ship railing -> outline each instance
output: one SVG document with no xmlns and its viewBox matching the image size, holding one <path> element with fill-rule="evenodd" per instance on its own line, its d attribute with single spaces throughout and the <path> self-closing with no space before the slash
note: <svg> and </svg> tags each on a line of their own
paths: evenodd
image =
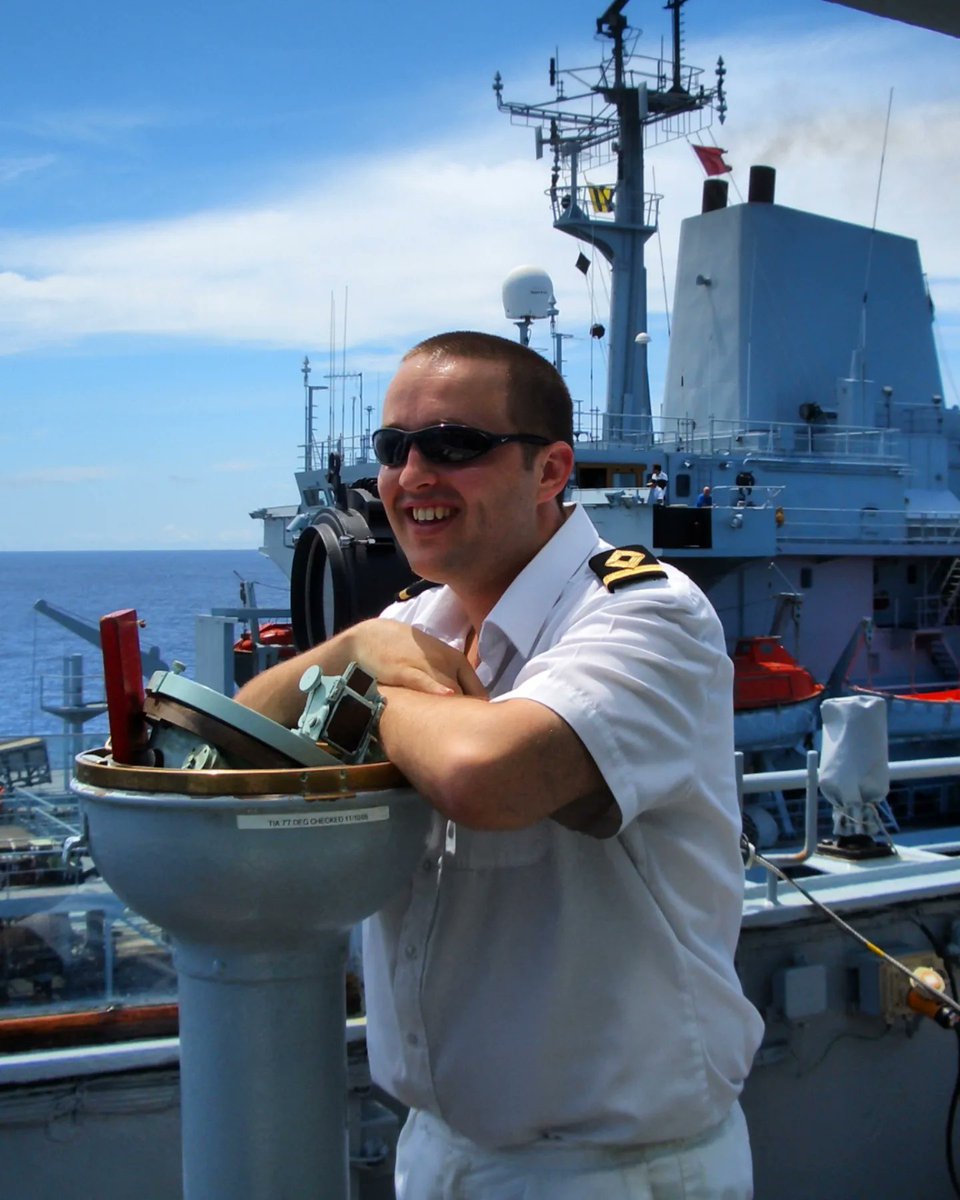
<svg viewBox="0 0 960 1200">
<path fill-rule="evenodd" d="M 59 732 L 42 731 L 0 737 L 0 747 L 28 744 L 42 746 L 45 771 L 36 770 L 30 773 L 4 770 L 0 766 L 0 823 L 8 810 L 11 798 L 16 794 L 35 794 L 41 797 L 56 796 L 73 799 L 68 790 L 76 754 L 104 745 L 108 735 L 107 718 L 99 711 L 90 726 L 84 729 L 70 728 L 64 724 Z"/>
<path fill-rule="evenodd" d="M 575 155 L 581 168 L 605 165 L 615 156 L 620 124 L 612 104 L 599 105 L 596 98 L 615 86 L 611 59 L 607 59 L 600 67 L 567 69 L 562 73 L 572 80 L 572 91 L 564 90 L 551 103 L 532 105 L 504 101 L 497 84 L 497 103 L 501 111 L 509 113 L 512 126 L 539 128 L 538 157 L 549 142 L 545 134 L 548 128 L 561 136 L 566 157 L 571 158 L 571 143 L 575 145 Z M 716 97 L 716 88 L 704 87 L 702 68 L 683 64 L 676 77 L 674 61 L 631 52 L 623 77 L 624 85 L 641 93 L 643 106 L 639 114 L 643 125 L 644 146 L 650 147 L 697 133 L 711 123 L 712 115 L 709 105 Z"/>
<path fill-rule="evenodd" d="M 76 799 L 57 782 L 48 783 L 29 786 L 16 785 L 4 791 L 0 822 L 0 900 L 9 896 L 12 890 L 27 887 L 58 887 L 79 882 L 81 871 L 76 863 L 67 861 L 61 850 L 66 839 L 79 837 L 82 823 Z"/>
<path fill-rule="evenodd" d="M 152 1012 L 176 1002 L 176 979 L 167 940 L 162 931 L 128 909 L 100 879 L 93 863 L 83 850 L 83 822 L 77 798 L 69 789 L 74 753 L 104 744 L 104 731 L 84 730 L 78 739 L 76 733 L 11 736 L 0 740 L 6 745 L 44 745 L 49 771 L 33 770 L 31 783 L 15 783 L 3 789 L 0 817 L 0 1055 L 31 1047 L 22 1041 L 38 1018 L 37 1037 L 60 1036 L 75 1025 L 80 1037 L 100 1017 L 120 1016 L 139 1005 Z"/>
<path fill-rule="evenodd" d="M 72 1018 L 99 1011 L 104 1017 L 140 1006 L 147 1010 L 176 1002 L 176 982 L 165 935 L 155 926 L 132 913 L 100 880 L 81 885 L 62 888 L 59 902 L 54 888 L 10 887 L 0 894 L 0 1056 L 25 1047 L 6 1038 L 4 1025 L 28 1017 Z M 737 754 L 736 778 L 740 804 L 780 793 L 798 793 L 803 797 L 798 839 L 792 846 L 785 841 L 782 850 L 760 848 L 765 857 L 789 873 L 815 855 L 824 810 L 832 811 L 820 794 L 819 756 L 811 750 L 800 769 L 743 773 L 743 755 Z M 890 783 L 896 785 L 960 779 L 960 756 L 889 762 Z M 937 853 L 926 854 L 927 863 L 911 863 L 910 870 L 941 870 L 950 844 L 944 844 Z M 901 831 L 889 808 L 884 810 L 884 824 L 895 843 Z M 778 904 L 778 883 L 771 875 L 764 898 L 771 904 Z M 832 868 L 818 865 L 803 867 L 801 873 L 816 875 Z M 950 824 L 947 813 L 934 816 L 937 831 Z M 913 829 L 909 841 L 915 849 L 921 833 Z M 941 833 L 931 830 L 930 844 L 939 840 Z M 849 869 L 842 861 L 835 866 L 838 873 Z M 953 812 L 955 825 L 960 813 Z"/>
<path fill-rule="evenodd" d="M 906 518 L 912 541 L 926 541 L 937 542 L 948 541 L 955 542 L 960 540 L 960 513 L 952 511 L 921 511 L 908 513 Z"/>
<path fill-rule="evenodd" d="M 678 451 L 688 447 L 693 440 L 696 423 L 690 418 L 664 418 L 658 415 L 644 416 L 633 414 L 611 414 L 596 406 L 587 410 L 579 402 L 575 406 L 575 443 L 580 446 L 614 453 L 625 450 L 657 452 Z"/>
<path fill-rule="evenodd" d="M 623 449 L 685 453 L 734 459 L 752 456 L 827 459 L 842 461 L 897 464 L 902 458 L 899 430 L 875 428 L 820 426 L 809 423 L 757 422 L 711 418 L 705 426 L 690 417 L 675 417 L 610 414 L 597 407 L 586 409 L 578 403 L 575 412 L 577 444 L 613 453 Z"/>
<path fill-rule="evenodd" d="M 0 897 L 0 912 L 4 913 L 0 943 L 0 1057 L 52 1044 L 59 1047 L 115 1041 L 124 1031 L 130 1039 L 176 1033 L 177 981 L 169 944 L 164 932 L 121 904 L 109 889 L 63 888 L 63 900 L 58 905 L 50 899 L 55 890 L 47 887 L 31 906 L 30 893 L 37 894 L 37 888 L 14 889 Z"/>
<path fill-rule="evenodd" d="M 754 485 L 749 487 L 716 484 L 711 486 L 712 510 L 768 509 L 782 506 L 782 498 L 785 491 L 785 485 Z M 620 478 L 615 480 L 612 486 L 594 487 L 581 487 L 570 484 L 567 493 L 568 497 L 582 504 L 619 506 L 628 508 L 652 503 L 650 496 L 651 489 Z M 692 499 L 669 500 L 669 507 L 691 507 Z"/>
<path fill-rule="evenodd" d="M 900 403 L 896 405 L 894 415 L 898 427 L 912 434 L 929 434 L 938 435 L 942 433 L 944 420 L 942 398 L 938 395 L 934 395 L 931 403 L 917 404 Z"/>
<path fill-rule="evenodd" d="M 857 691 L 865 691 L 890 698 L 903 697 L 909 698 L 916 697 L 922 697 L 928 694 L 935 695 L 949 689 L 951 685 L 946 681 L 919 683 L 909 680 L 899 682 L 886 682 L 882 684 L 872 684 L 866 683 L 853 685 Z"/>
<path fill-rule="evenodd" d="M 316 439 L 311 443 L 309 458 L 312 470 L 327 471 L 331 453 L 340 455 L 342 466 L 350 468 L 369 464 L 371 476 L 376 474 L 378 466 L 372 452 L 370 429 L 360 432 L 354 427 L 349 434 L 345 433 L 323 439 Z"/>
<path fill-rule="evenodd" d="M 714 484 L 711 488 L 712 508 L 765 508 L 782 506 L 785 485 L 753 485 L 746 487 L 733 484 L 728 485 Z"/>
<path fill-rule="evenodd" d="M 885 545 L 952 545 L 960 538 L 960 523 L 956 512 L 940 512 L 908 513 L 903 509 L 885 510 L 869 506 L 857 508 L 820 508 L 783 505 L 783 519 L 778 525 L 777 537 L 780 544 L 801 543 L 844 544 L 852 542 Z"/>
<path fill-rule="evenodd" d="M 76 705 L 104 706 L 106 702 L 104 677 L 101 672 L 91 672 L 83 670 L 81 661 L 78 669 L 65 668 L 59 672 L 46 672 L 39 677 L 40 689 L 40 707 L 45 711 L 59 710 L 63 708 L 71 708 Z M 67 656 L 72 659 L 78 656 Z M 55 694 L 57 699 L 50 698 Z"/>
<path fill-rule="evenodd" d="M 816 852 L 820 827 L 819 757 L 816 751 L 808 751 L 804 768 L 744 774 L 742 752 L 736 755 L 738 793 L 742 811 L 746 797 L 797 792 L 803 794 L 802 844 L 789 852 L 763 852 L 763 857 L 788 873 L 808 861 Z M 960 778 L 960 756 L 889 761 L 888 776 L 891 785 L 936 782 L 941 785 L 946 781 Z M 956 842 L 944 842 L 939 832 L 931 831 L 929 850 L 940 850 L 940 856 L 931 855 L 925 864 L 911 864 L 915 871 L 925 866 L 933 873 L 943 868 L 941 855 L 956 853 Z M 890 804 L 895 788 L 891 786 L 890 795 L 876 806 L 888 836 L 895 846 L 900 828 Z M 766 874 L 766 901 L 773 905 L 778 903 L 779 880 L 773 873 Z M 919 844 L 916 830 L 911 830 L 910 844 L 916 848 Z M 936 820 L 937 830 L 942 829 L 946 823 L 942 813 Z M 836 870 L 843 872 L 849 868 L 840 860 Z M 952 811 L 953 825 L 957 825 L 960 814 Z"/>
<path fill-rule="evenodd" d="M 916 602 L 917 622 L 920 629 L 928 630 L 937 629 L 949 622 L 951 617 L 956 615 L 957 594 L 953 586 L 957 571 L 960 571 L 960 559 L 952 558 L 950 570 L 953 574 L 946 576 L 944 589 L 939 592 L 924 595 L 917 598 Z"/>
<path fill-rule="evenodd" d="M 941 614 L 942 598 L 937 595 L 925 595 L 917 598 L 916 603 L 917 621 L 920 628 L 932 628 L 941 624 Z"/>
<path fill-rule="evenodd" d="M 553 187 L 545 192 L 551 202 L 554 220 L 559 222 L 578 214 L 588 214 L 591 220 L 599 223 L 618 221 L 617 198 L 617 186 L 615 182 L 605 184 L 580 185 L 575 188 Z M 644 193 L 641 212 L 634 215 L 631 223 L 652 230 L 657 227 L 661 194 Z M 623 214 L 619 214 L 619 219 L 623 221 Z"/>
<path fill-rule="evenodd" d="M 73 655 L 62 673 L 43 674 L 39 678 L 39 708 L 45 713 L 61 719 L 61 733 L 43 735 L 48 747 L 51 762 L 61 783 L 66 787 L 76 755 L 87 749 L 103 744 L 107 735 L 105 685 L 102 673 L 84 672 L 80 655 Z"/>
<path fill-rule="evenodd" d="M 897 430 L 868 427 L 826 426 L 808 422 L 757 422 L 745 424 L 743 420 L 725 420 L 711 418 L 706 429 L 696 429 L 691 440 L 684 445 L 686 449 L 714 454 L 763 454 L 781 457 L 811 457 L 853 461 L 894 462 L 899 459 L 900 436 Z"/>
</svg>

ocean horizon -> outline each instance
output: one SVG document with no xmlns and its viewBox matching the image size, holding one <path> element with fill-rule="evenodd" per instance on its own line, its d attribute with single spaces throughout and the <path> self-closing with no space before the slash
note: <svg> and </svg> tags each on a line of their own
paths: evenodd
<svg viewBox="0 0 960 1200">
<path fill-rule="evenodd" d="M 191 678 L 196 659 L 195 617 L 213 608 L 240 604 L 240 581 L 254 582 L 258 604 L 289 608 L 289 582 L 275 565 L 254 549 L 188 550 L 34 550 L 0 551 L 0 603 L 7 632 L 0 654 L 0 737 L 63 733 L 63 722 L 42 707 L 59 701 L 63 692 L 64 659 L 81 654 L 86 698 L 102 697 L 102 666 L 99 648 L 33 608 L 40 599 L 95 627 L 104 614 L 133 607 L 145 625 L 140 634 L 144 651 L 156 646 L 166 662 L 183 661 Z M 84 728 L 91 733 L 107 730 L 106 717 L 93 718 Z"/>
</svg>

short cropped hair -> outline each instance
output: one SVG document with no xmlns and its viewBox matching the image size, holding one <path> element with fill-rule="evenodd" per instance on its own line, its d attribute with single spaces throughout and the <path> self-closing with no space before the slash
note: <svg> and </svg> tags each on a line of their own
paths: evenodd
<svg viewBox="0 0 960 1200">
<path fill-rule="evenodd" d="M 453 331 L 432 336 L 419 343 L 404 355 L 403 362 L 421 356 L 437 359 L 456 358 L 502 362 L 507 369 L 508 390 L 507 401 L 509 414 L 519 432 L 537 434 L 548 438 L 551 442 L 560 441 L 573 445 L 573 406 L 569 391 L 562 377 L 552 364 L 536 352 L 512 340 L 495 335 L 471 331 Z"/>
</svg>

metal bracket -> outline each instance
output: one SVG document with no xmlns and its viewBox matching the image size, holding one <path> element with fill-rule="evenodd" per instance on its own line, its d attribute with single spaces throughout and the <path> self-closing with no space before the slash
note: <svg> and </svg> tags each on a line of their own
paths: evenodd
<svg viewBox="0 0 960 1200">
<path fill-rule="evenodd" d="M 319 666 L 310 666 L 300 679 L 300 690 L 308 695 L 296 730 L 298 734 L 315 742 L 325 743 L 337 756 L 350 763 L 381 760 L 383 756 L 370 750 L 370 744 L 375 734 L 384 702 L 376 689 L 375 679 L 352 661 L 340 676 L 324 676 Z"/>
</svg>

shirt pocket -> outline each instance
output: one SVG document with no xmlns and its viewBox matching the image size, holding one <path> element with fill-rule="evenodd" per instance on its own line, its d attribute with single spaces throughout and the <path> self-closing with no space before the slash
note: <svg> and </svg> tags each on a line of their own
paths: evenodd
<svg viewBox="0 0 960 1200">
<path fill-rule="evenodd" d="M 458 826 L 456 830 L 455 849 L 444 856 L 444 869 L 467 870 L 488 870 L 529 866 L 538 863 L 545 858 L 549 844 L 550 831 L 547 822 L 539 821 L 534 825 L 520 830 L 508 831 L 474 831 Z"/>
</svg>

